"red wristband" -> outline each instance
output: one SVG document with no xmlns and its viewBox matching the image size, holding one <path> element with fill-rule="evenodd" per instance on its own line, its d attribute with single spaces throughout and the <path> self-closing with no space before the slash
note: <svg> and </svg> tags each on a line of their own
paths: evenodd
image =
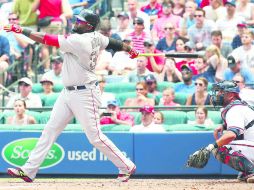
<svg viewBox="0 0 254 190">
<path fill-rule="evenodd" d="M 60 44 L 59 46 L 58 35 L 49 34 L 45 34 L 43 39 L 43 43 L 50 46 L 54 46 L 59 48 Z"/>
</svg>

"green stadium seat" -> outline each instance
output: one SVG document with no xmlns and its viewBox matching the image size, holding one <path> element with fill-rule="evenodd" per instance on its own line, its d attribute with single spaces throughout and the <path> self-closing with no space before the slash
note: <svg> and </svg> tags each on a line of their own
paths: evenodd
<svg viewBox="0 0 254 190">
<path fill-rule="evenodd" d="M 121 107 L 122 106 L 123 106 L 127 98 L 132 98 L 136 97 L 136 93 L 134 90 L 133 92 L 129 92 L 121 93 L 116 94 L 116 98 L 119 102 Z"/>
<path fill-rule="evenodd" d="M 43 102 L 44 100 L 43 105 L 44 106 L 48 107 L 46 106 L 51 107 L 52 107 L 56 101 L 60 93 L 54 93 L 50 95 L 44 97 Z"/>
<path fill-rule="evenodd" d="M 141 123 L 141 113 L 139 112 L 127 112 L 130 114 L 134 116 L 134 124 L 137 125 Z"/>
<path fill-rule="evenodd" d="M 189 95 L 190 94 L 183 93 L 177 92 L 179 93 L 175 93 L 175 99 L 174 100 L 175 102 L 180 104 L 181 105 L 185 105 L 187 100 L 187 98 Z"/>
<path fill-rule="evenodd" d="M 119 125 L 112 124 L 108 125 L 101 125 L 101 130 L 104 131 L 112 131 L 125 132 L 130 130 L 131 126 L 127 125 Z"/>
<path fill-rule="evenodd" d="M 163 81 L 162 82 L 158 82 L 157 87 L 157 88 L 159 92 L 163 92 L 164 89 L 169 88 L 169 87 L 174 88 L 175 83 L 171 82 Z"/>
<path fill-rule="evenodd" d="M 28 115 L 30 115 L 34 117 L 37 123 L 41 122 L 40 121 L 40 112 L 33 111 L 27 110 L 26 113 Z M 14 115 L 15 114 L 13 110 L 7 110 L 3 112 L 3 123 L 6 124 L 7 118 Z"/>
<path fill-rule="evenodd" d="M 28 125 L 23 125 L 21 126 L 9 124 L 3 124 L 5 125 L 1 125 L 0 130 L 4 130 L 11 131 L 9 130 L 22 131 L 29 130 L 29 131 L 33 130 L 32 131 L 34 130 L 37 131 L 41 131 L 43 130 L 45 125 L 38 124 Z"/>
<path fill-rule="evenodd" d="M 221 114 L 220 111 L 210 111 L 209 109 L 208 114 L 208 118 L 210 118 L 214 123 L 215 124 L 222 124 Z M 194 121 L 195 119 L 195 111 L 190 111 L 188 112 L 187 113 L 187 120 L 191 120 Z"/>
<path fill-rule="evenodd" d="M 213 131 L 216 126 L 207 127 L 205 126 L 201 126 L 190 124 L 174 124 L 176 125 L 172 125 L 164 126 L 165 130 L 169 132 L 170 131 Z"/>
<path fill-rule="evenodd" d="M 121 82 L 119 83 L 106 83 L 104 91 L 107 92 L 111 92 L 116 94 L 120 93 L 129 92 L 135 92 L 136 83 L 129 83 Z"/>
<path fill-rule="evenodd" d="M 54 84 L 53 89 L 53 91 L 57 93 L 61 92 L 64 87 L 64 85 L 62 84 Z"/>
<path fill-rule="evenodd" d="M 34 84 L 33 84 L 32 88 L 32 92 L 35 93 L 42 93 L 43 91 L 43 89 L 41 83 L 36 83 Z"/>
<path fill-rule="evenodd" d="M 40 115 L 40 124 L 46 124 L 48 121 L 50 117 L 51 113 L 51 111 L 43 111 L 45 112 L 41 112 Z M 68 123 L 71 124 L 75 124 L 75 119 L 74 118 Z"/>
<path fill-rule="evenodd" d="M 160 111 L 163 113 L 164 119 L 164 123 L 162 123 L 166 125 L 181 124 L 185 124 L 187 120 L 186 113 L 187 112 L 182 111 L 178 111 L 171 110 L 167 111 Z"/>
</svg>

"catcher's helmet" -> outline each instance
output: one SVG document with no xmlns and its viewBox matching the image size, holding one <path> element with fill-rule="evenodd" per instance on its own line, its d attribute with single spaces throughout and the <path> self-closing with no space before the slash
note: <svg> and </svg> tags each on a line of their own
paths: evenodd
<svg viewBox="0 0 254 190">
<path fill-rule="evenodd" d="M 240 91 L 238 86 L 236 82 L 234 81 L 225 81 L 227 80 L 223 81 L 213 84 L 212 89 L 212 95 L 211 100 L 214 106 L 223 106 L 224 101 L 224 97 L 226 93 L 230 92 L 231 93 L 235 93 L 237 98 L 239 98 L 239 93 Z"/>
<path fill-rule="evenodd" d="M 73 15 L 77 18 L 82 21 L 86 22 L 93 27 L 92 28 L 91 30 L 94 31 L 98 25 L 100 21 L 100 19 L 98 15 L 92 11 L 87 9 L 83 9 L 83 11 L 82 9 L 78 15 Z"/>
</svg>

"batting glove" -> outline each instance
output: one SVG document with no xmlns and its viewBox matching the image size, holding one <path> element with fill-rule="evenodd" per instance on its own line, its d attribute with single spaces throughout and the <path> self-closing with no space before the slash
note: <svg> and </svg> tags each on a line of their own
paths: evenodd
<svg viewBox="0 0 254 190">
<path fill-rule="evenodd" d="M 139 53 L 139 52 L 132 48 L 128 53 L 130 56 L 128 56 L 132 59 L 133 59 L 137 57 L 138 57 Z"/>
<path fill-rule="evenodd" d="M 8 32 L 22 33 L 23 30 L 21 26 L 14 24 L 9 24 L 11 25 L 7 25 L 3 27 L 4 30 Z"/>
</svg>

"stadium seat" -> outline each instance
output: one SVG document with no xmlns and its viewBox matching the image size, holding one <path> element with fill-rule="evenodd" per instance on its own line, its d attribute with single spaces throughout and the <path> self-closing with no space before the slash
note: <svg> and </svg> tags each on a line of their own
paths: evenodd
<svg viewBox="0 0 254 190">
<path fill-rule="evenodd" d="M 40 83 L 36 83 L 34 84 L 33 84 L 32 88 L 32 92 L 35 93 L 42 93 L 43 91 L 42 85 Z"/>
<path fill-rule="evenodd" d="M 44 97 L 43 102 L 44 100 L 43 105 L 44 106 L 48 107 L 46 106 L 51 107 L 52 107 L 56 101 L 60 93 L 54 93 L 50 95 Z"/>
<path fill-rule="evenodd" d="M 129 83 L 122 82 L 118 83 L 106 83 L 104 91 L 107 92 L 111 92 L 116 94 L 120 93 L 129 92 L 135 92 L 135 89 L 136 83 Z"/>
<path fill-rule="evenodd" d="M 41 112 L 40 115 L 40 124 L 46 124 L 48 121 L 50 117 L 51 113 L 51 111 L 43 111 L 45 112 Z M 74 118 L 68 123 L 72 124 L 75 124 L 75 119 Z"/>
<path fill-rule="evenodd" d="M 139 112 L 127 112 L 130 114 L 134 116 L 134 124 L 137 125 L 141 123 L 141 113 Z"/>
<path fill-rule="evenodd" d="M 185 105 L 187 100 L 187 98 L 189 95 L 190 94 L 183 93 L 177 92 L 179 93 L 175 93 L 175 99 L 174 100 L 175 102 L 180 104 L 181 105 Z"/>
<path fill-rule="evenodd" d="M 127 98 L 132 98 L 136 97 L 136 93 L 134 90 L 133 92 L 129 92 L 121 93 L 116 94 L 116 99 L 120 102 L 120 106 L 123 106 Z"/>
<path fill-rule="evenodd" d="M 53 91 L 57 93 L 61 92 L 64 87 L 63 84 L 54 84 L 53 89 Z"/>
<path fill-rule="evenodd" d="M 171 82 L 163 81 L 162 82 L 158 82 L 157 87 L 157 88 L 159 92 L 163 92 L 163 90 L 170 87 L 174 88 L 175 83 Z"/>
<path fill-rule="evenodd" d="M 215 124 L 222 124 L 221 114 L 220 111 L 210 111 L 209 109 L 208 114 L 208 118 L 210 118 L 214 123 Z M 195 119 L 195 111 L 190 111 L 188 112 L 187 113 L 187 120 L 191 120 L 194 121 Z"/>
<path fill-rule="evenodd" d="M 162 123 L 166 125 L 181 124 L 185 124 L 187 120 L 186 113 L 187 112 L 181 111 L 175 111 L 172 110 L 168 111 L 160 111 L 163 113 L 164 119 L 164 123 Z"/>
<path fill-rule="evenodd" d="M 207 127 L 205 126 L 201 126 L 190 124 L 177 124 L 173 125 L 168 125 L 164 127 L 166 131 L 213 131 L 216 126 Z"/>
<path fill-rule="evenodd" d="M 26 113 L 28 115 L 30 115 L 34 117 L 37 123 L 41 122 L 40 121 L 40 112 L 33 111 L 27 110 Z M 3 123 L 6 124 L 7 118 L 14 115 L 14 111 L 12 110 L 7 110 L 3 112 Z"/>
<path fill-rule="evenodd" d="M 119 125 L 112 124 L 108 125 L 101 125 L 101 130 L 104 131 L 112 131 L 125 132 L 130 130 L 131 126 L 127 125 Z"/>
</svg>

